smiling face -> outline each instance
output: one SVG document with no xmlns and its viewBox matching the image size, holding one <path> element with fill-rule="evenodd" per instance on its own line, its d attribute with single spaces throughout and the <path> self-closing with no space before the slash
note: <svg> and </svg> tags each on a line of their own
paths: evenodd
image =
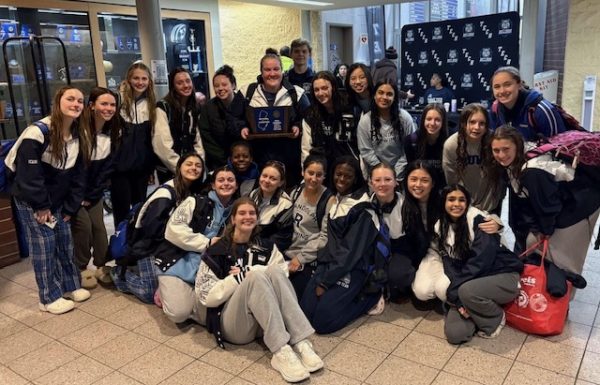
<svg viewBox="0 0 600 385">
<path fill-rule="evenodd" d="M 276 92 L 280 88 L 283 77 L 281 65 L 278 59 L 266 57 L 263 61 L 261 67 L 261 75 L 263 80 L 263 84 L 269 92 Z"/>
<path fill-rule="evenodd" d="M 264 197 L 271 197 L 279 187 L 282 187 L 284 182 L 281 175 L 278 170 L 274 167 L 267 166 L 263 169 L 259 179 L 259 185 Z"/>
<path fill-rule="evenodd" d="M 481 112 L 476 111 L 468 118 L 466 128 L 466 137 L 468 141 L 473 142 L 479 142 L 487 131 L 487 119 L 485 115 Z"/>
<path fill-rule="evenodd" d="M 517 153 L 517 148 L 516 144 L 512 141 L 507 139 L 494 139 L 491 144 L 492 151 L 494 158 L 501 166 L 505 167 L 509 167 L 515 161 Z"/>
<path fill-rule="evenodd" d="M 302 46 L 295 47 L 292 49 L 291 56 L 295 66 L 299 66 L 302 67 L 307 65 L 308 58 L 310 57 L 310 52 L 309 48 L 305 45 L 300 45 Z"/>
<path fill-rule="evenodd" d="M 65 91 L 60 100 L 60 110 L 64 118 L 71 119 L 76 119 L 80 116 L 83 109 L 84 97 L 81 91 L 77 89 L 72 88 Z"/>
<path fill-rule="evenodd" d="M 380 110 L 384 110 L 386 111 L 390 109 L 394 100 L 395 96 L 395 92 L 391 85 L 387 84 L 382 84 L 376 89 L 374 98 L 376 106 Z"/>
<path fill-rule="evenodd" d="M 250 167 L 253 160 L 249 149 L 245 146 L 241 145 L 236 145 L 232 150 L 231 157 L 231 161 L 232 165 L 235 169 L 237 171 L 241 173 L 246 172 Z"/>
<path fill-rule="evenodd" d="M 342 195 L 350 194 L 356 177 L 355 173 L 354 168 L 347 164 L 340 164 L 335 167 L 333 179 L 334 185 L 337 192 Z"/>
<path fill-rule="evenodd" d="M 447 195 L 445 201 L 445 210 L 448 215 L 452 221 L 456 221 L 466 212 L 467 206 L 467 199 L 465 195 L 462 191 L 458 190 L 454 190 Z"/>
<path fill-rule="evenodd" d="M 371 177 L 369 182 L 372 190 L 373 190 L 379 202 L 383 204 L 391 202 L 394 198 L 395 192 L 395 188 L 397 184 L 394 171 L 386 167 L 378 167 L 372 171 Z"/>
<path fill-rule="evenodd" d="M 424 169 L 414 169 L 407 177 L 407 185 L 408 193 L 412 195 L 416 200 L 422 203 L 426 203 L 429 198 L 434 185 L 433 180 L 430 174 Z"/>
<path fill-rule="evenodd" d="M 223 75 L 217 75 L 213 80 L 213 84 L 215 91 L 216 96 L 221 100 L 228 101 L 233 99 L 234 91 L 234 87 L 230 80 L 227 76 Z"/>
<path fill-rule="evenodd" d="M 94 117 L 95 121 L 101 121 L 106 122 L 112 119 L 116 112 L 116 99 L 112 94 L 106 93 L 97 97 L 95 101 L 91 104 L 90 108 L 94 113 Z"/>
<path fill-rule="evenodd" d="M 332 92 L 332 86 L 329 80 L 323 79 L 316 79 L 313 83 L 313 90 L 316 98 L 318 102 L 327 107 L 333 105 L 332 98 Z"/>
<path fill-rule="evenodd" d="M 243 203 L 238 206 L 236 211 L 232 214 L 231 218 L 231 222 L 235 229 L 237 231 L 249 234 L 253 231 L 257 224 L 257 212 L 255 208 L 252 204 L 248 203 Z"/>
<path fill-rule="evenodd" d="M 515 79 L 513 75 L 508 72 L 499 72 L 493 77 L 492 82 L 493 94 L 495 98 L 507 108 L 512 109 L 516 103 L 519 95 L 520 85 L 517 79 Z"/>
<path fill-rule="evenodd" d="M 193 94 L 193 85 L 192 80 L 190 76 L 187 72 L 180 72 L 174 76 L 173 83 L 176 93 L 180 98 L 185 99 Z"/>
<path fill-rule="evenodd" d="M 203 170 L 203 165 L 201 159 L 195 156 L 190 156 L 184 160 L 180 167 L 180 172 L 183 179 L 188 185 L 197 180 L 202 176 Z"/>
<path fill-rule="evenodd" d="M 362 68 L 355 68 L 350 75 L 349 84 L 353 91 L 362 96 L 365 96 L 368 92 L 368 81 L 366 76 Z"/>
<path fill-rule="evenodd" d="M 235 176 L 232 171 L 227 170 L 220 170 L 217 174 L 213 183 L 212 184 L 212 189 L 214 190 L 221 201 L 227 201 L 233 196 L 236 191 L 237 187 Z"/>
<path fill-rule="evenodd" d="M 132 71 L 130 78 L 128 80 L 136 98 L 142 95 L 147 89 L 149 85 L 149 75 L 144 69 L 137 68 Z"/>
<path fill-rule="evenodd" d="M 305 184 L 305 188 L 310 191 L 317 191 L 322 185 L 325 178 L 325 172 L 323 164 L 315 162 L 307 166 L 303 172 L 303 176 Z"/>
<path fill-rule="evenodd" d="M 424 127 L 426 131 L 428 136 L 436 138 L 439 136 L 440 131 L 442 127 L 442 118 L 441 114 L 437 111 L 431 108 L 427 113 L 424 119 Z"/>
</svg>

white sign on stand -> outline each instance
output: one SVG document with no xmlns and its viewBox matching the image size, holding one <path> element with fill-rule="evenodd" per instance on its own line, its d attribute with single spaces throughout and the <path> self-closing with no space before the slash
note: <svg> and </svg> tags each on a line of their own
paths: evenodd
<svg viewBox="0 0 600 385">
<path fill-rule="evenodd" d="M 552 70 L 535 74 L 533 88 L 537 90 L 543 94 L 544 98 L 552 102 L 552 103 L 556 103 L 557 101 L 558 92 L 559 74 L 557 70 Z"/>
<path fill-rule="evenodd" d="M 166 60 L 151 60 L 151 70 L 153 78 L 155 85 L 164 85 L 168 84 L 168 73 Z"/>
</svg>

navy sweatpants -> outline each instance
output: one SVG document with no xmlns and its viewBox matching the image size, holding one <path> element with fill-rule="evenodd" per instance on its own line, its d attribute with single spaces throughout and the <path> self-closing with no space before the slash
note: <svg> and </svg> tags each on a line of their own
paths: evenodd
<svg viewBox="0 0 600 385">
<path fill-rule="evenodd" d="M 319 297 L 316 296 L 316 286 L 322 271 L 318 269 L 316 273 L 309 282 L 304 293 L 300 304 L 303 311 L 317 333 L 322 334 L 326 334 L 334 332 L 344 327 L 362 315 L 367 313 L 379 300 L 381 294 L 371 294 L 367 295 L 362 293 L 366 277 L 365 272 L 361 270 L 354 270 L 341 279 L 328 289 L 324 294 Z"/>
</svg>

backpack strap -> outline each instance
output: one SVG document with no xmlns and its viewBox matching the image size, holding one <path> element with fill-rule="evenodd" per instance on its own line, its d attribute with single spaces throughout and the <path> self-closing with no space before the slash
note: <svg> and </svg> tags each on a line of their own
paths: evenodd
<svg viewBox="0 0 600 385">
<path fill-rule="evenodd" d="M 321 229 L 322 221 L 324 217 L 327 213 L 326 212 L 327 204 L 329 200 L 333 195 L 333 193 L 330 189 L 326 188 L 323 192 L 317 204 L 316 212 L 318 227 L 320 231 Z"/>
<path fill-rule="evenodd" d="M 258 83 L 256 82 L 252 83 L 250 83 L 247 89 L 246 94 L 245 96 L 249 103 L 251 101 L 254 94 L 258 86 Z"/>
<path fill-rule="evenodd" d="M 282 86 L 285 87 L 289 94 L 292 101 L 292 104 L 295 110 L 297 106 L 298 102 L 298 97 L 297 92 L 294 85 L 291 84 L 288 80 L 284 78 L 282 82 Z"/>
<path fill-rule="evenodd" d="M 535 134 L 539 134 L 538 126 L 536 121 L 535 118 L 535 112 L 538 106 L 543 99 L 543 95 L 540 94 L 533 102 L 533 103 L 529 105 L 527 109 L 528 123 L 531 128 L 537 133 Z"/>
</svg>

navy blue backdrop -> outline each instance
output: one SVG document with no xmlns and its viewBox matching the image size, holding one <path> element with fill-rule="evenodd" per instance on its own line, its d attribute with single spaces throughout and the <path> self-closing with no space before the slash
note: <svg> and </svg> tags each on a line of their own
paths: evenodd
<svg viewBox="0 0 600 385">
<path fill-rule="evenodd" d="M 411 89 L 416 96 L 413 103 L 418 103 L 420 98 L 430 86 L 429 81 L 433 73 L 441 73 L 446 79 L 447 85 L 453 92 L 460 108 L 466 103 L 484 101 L 489 103 L 492 99 L 490 77 L 498 67 L 509 65 L 519 68 L 519 16 L 517 11 L 478 17 L 427 23 L 407 25 L 402 28 L 401 90 Z"/>
</svg>

